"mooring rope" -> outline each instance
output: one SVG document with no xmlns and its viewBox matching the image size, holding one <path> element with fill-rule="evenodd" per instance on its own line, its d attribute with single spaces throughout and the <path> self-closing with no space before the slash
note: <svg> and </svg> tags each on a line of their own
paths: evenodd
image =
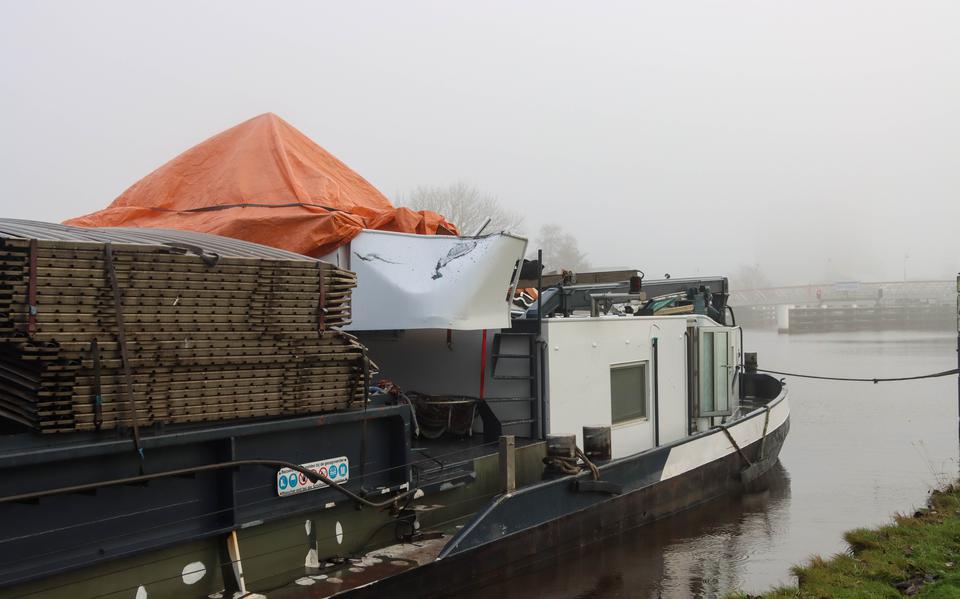
<svg viewBox="0 0 960 599">
<path fill-rule="evenodd" d="M 600 480 L 599 471 L 595 464 L 591 461 L 579 447 L 575 447 L 575 457 L 555 456 L 547 456 L 542 459 L 547 468 L 555 473 L 567 475 L 575 475 L 584 470 L 589 470 L 594 480 Z M 582 460 L 583 464 L 579 464 Z"/>
<path fill-rule="evenodd" d="M 837 381 L 860 382 L 870 382 L 874 383 L 916 380 L 936 378 L 948 376 L 957 375 L 960 369 L 955 369 L 934 373 L 913 376 L 901 377 L 871 378 L 836 377 L 794 373 L 763 369 L 756 369 L 757 372 L 802 378 Z"/>
<path fill-rule="evenodd" d="M 721 424 L 714 427 L 721 429 L 724 433 L 743 461 L 746 462 L 747 466 L 751 466 L 753 464 L 745 454 L 732 435 L 726 425 Z"/>
</svg>

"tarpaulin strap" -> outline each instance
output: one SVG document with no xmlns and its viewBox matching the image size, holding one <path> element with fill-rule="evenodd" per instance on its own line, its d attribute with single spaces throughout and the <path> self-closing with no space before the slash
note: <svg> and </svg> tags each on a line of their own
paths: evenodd
<svg viewBox="0 0 960 599">
<path fill-rule="evenodd" d="M 101 429 L 103 419 L 102 416 L 102 397 L 101 374 L 101 360 L 98 342 L 95 338 L 91 344 L 91 352 L 93 361 L 94 377 L 94 401 L 93 405 L 94 413 L 94 424 L 97 431 Z"/>
<path fill-rule="evenodd" d="M 301 363 L 300 352 L 290 344 L 287 344 L 290 353 L 298 355 L 296 359 L 285 361 L 282 372 L 281 385 L 283 392 L 281 396 L 281 409 L 283 414 L 293 413 L 297 406 L 296 404 L 300 382 L 300 371 Z"/>
<path fill-rule="evenodd" d="M 446 343 L 448 350 L 452 350 L 453 349 L 452 344 L 453 346 L 452 335 L 452 330 L 450 329 L 446 329 Z"/>
<path fill-rule="evenodd" d="M 180 242 L 164 242 L 163 245 L 173 248 L 183 250 L 198 255 L 207 267 L 215 267 L 219 260 L 220 255 L 214 252 L 208 252 L 203 248 L 197 245 Z"/>
<path fill-rule="evenodd" d="M 325 275 L 323 265 L 318 265 L 319 277 L 318 317 L 318 331 L 321 336 L 326 330 L 326 314 L 327 316 L 326 300 Z"/>
<path fill-rule="evenodd" d="M 367 355 L 367 350 L 366 346 L 361 346 L 362 365 L 362 369 L 364 392 L 364 410 L 366 410 L 366 405 L 369 398 L 370 378 L 369 359 Z"/>
<path fill-rule="evenodd" d="M 310 207 L 319 208 L 333 212 L 349 212 L 341 209 L 321 204 L 302 202 L 288 202 L 275 204 L 261 203 L 221 204 L 211 206 L 183 209 L 172 209 L 156 207 L 150 207 L 150 209 L 159 212 L 183 212 L 188 213 L 216 211 L 235 208 L 278 208 L 301 207 Z"/>
<path fill-rule="evenodd" d="M 361 475 L 366 474 L 367 449 L 367 411 L 370 389 L 370 379 L 369 360 L 367 354 L 366 346 L 361 346 L 362 371 L 363 383 L 363 411 L 360 454 L 361 459 L 360 470 Z"/>
<path fill-rule="evenodd" d="M 36 332 L 37 326 L 37 264 L 38 244 L 36 239 L 30 239 L 29 243 L 28 266 L 27 309 L 28 313 L 27 330 L 30 337 Z"/>
<path fill-rule="evenodd" d="M 104 260 L 107 279 L 112 291 L 117 329 L 117 339 L 120 351 L 126 390 L 129 405 L 134 445 L 135 449 L 142 459 L 144 454 L 141 445 L 135 400 L 133 392 L 132 376 L 125 335 L 125 321 L 121 296 L 114 265 L 112 247 L 111 242 L 106 242 L 104 248 L 105 260 Z"/>
<path fill-rule="evenodd" d="M 737 443 L 728 429 L 726 425 L 720 424 L 718 428 L 722 429 L 733 446 L 744 462 L 746 462 L 747 466 L 751 466 L 752 463 L 747 457 Z"/>
</svg>

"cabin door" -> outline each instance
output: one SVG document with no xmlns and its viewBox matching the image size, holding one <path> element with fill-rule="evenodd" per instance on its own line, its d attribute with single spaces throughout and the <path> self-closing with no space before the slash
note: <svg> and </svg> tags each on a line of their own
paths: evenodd
<svg viewBox="0 0 960 599">
<path fill-rule="evenodd" d="M 734 386 L 736 381 L 736 355 L 735 350 L 736 328 L 728 327 L 703 327 L 698 330 L 697 341 L 698 367 L 695 371 L 697 380 L 694 388 L 697 390 L 696 412 L 698 417 L 730 416 L 737 403 Z"/>
</svg>

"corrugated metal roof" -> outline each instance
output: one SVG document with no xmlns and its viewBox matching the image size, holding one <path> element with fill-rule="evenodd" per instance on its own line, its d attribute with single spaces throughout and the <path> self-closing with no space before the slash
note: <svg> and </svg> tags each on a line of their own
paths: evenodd
<svg viewBox="0 0 960 599">
<path fill-rule="evenodd" d="M 179 244 L 199 247 L 206 253 L 212 253 L 224 256 L 286 260 L 303 260 L 316 261 L 314 258 L 267 246 L 211 234 L 180 230 L 118 227 L 84 228 L 38 221 L 0 218 L 0 238 L 20 238 L 56 241 L 105 242 L 153 245 L 164 245 Z"/>
</svg>

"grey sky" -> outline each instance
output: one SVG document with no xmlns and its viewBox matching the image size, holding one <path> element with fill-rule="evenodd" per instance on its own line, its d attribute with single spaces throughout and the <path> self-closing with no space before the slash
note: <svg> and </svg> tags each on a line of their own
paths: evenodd
<svg viewBox="0 0 960 599">
<path fill-rule="evenodd" d="M 249 117 L 271 110 L 289 121 L 392 197 L 419 185 L 467 180 L 526 214 L 528 234 L 549 220 L 573 231 L 594 264 L 639 266 L 652 274 L 733 273 L 739 265 L 757 263 L 778 282 L 803 282 L 827 278 L 900 279 L 906 253 L 908 276 L 945 278 L 960 268 L 960 34 L 960 2 L 555 2 L 455 3 L 381 2 L 48 2 L 0 0 L 0 106 L 3 122 L 0 150 L 3 216 L 57 221 L 103 207 L 131 183 L 186 148 Z"/>
</svg>

